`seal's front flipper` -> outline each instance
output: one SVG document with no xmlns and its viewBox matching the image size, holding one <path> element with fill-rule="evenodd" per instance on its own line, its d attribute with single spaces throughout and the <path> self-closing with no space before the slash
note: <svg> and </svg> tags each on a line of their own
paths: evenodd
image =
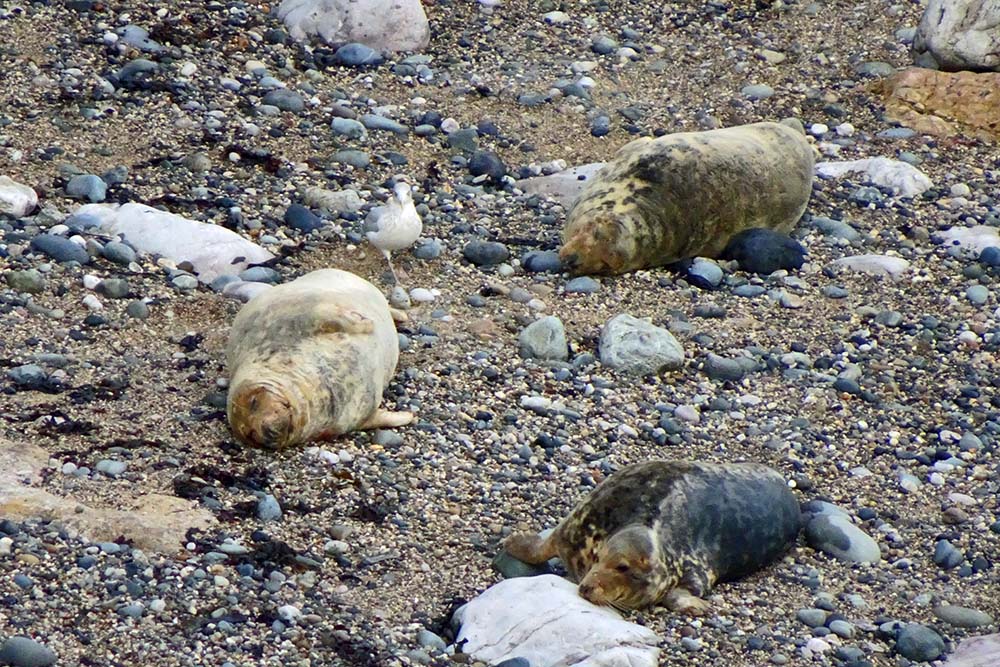
<svg viewBox="0 0 1000 667">
<path fill-rule="evenodd" d="M 541 564 L 558 555 L 555 542 L 552 538 L 542 539 L 538 534 L 527 532 L 513 534 L 505 540 L 503 548 L 508 554 L 523 562 L 531 564 Z"/>
<path fill-rule="evenodd" d="M 407 411 L 391 411 L 382 409 L 378 409 L 358 428 L 365 430 L 383 428 L 394 428 L 404 426 L 412 422 L 414 418 L 414 414 Z"/>
<path fill-rule="evenodd" d="M 401 324 L 405 323 L 409 321 L 409 317 L 407 313 L 400 309 L 390 307 L 390 313 L 392 318 L 396 324 Z"/>
<path fill-rule="evenodd" d="M 671 610 L 675 612 L 692 616 L 703 616 L 709 611 L 710 607 L 706 601 L 694 595 L 685 588 L 678 587 L 671 590 L 663 600 L 663 604 Z"/>
<path fill-rule="evenodd" d="M 320 308 L 316 314 L 316 332 L 323 334 L 337 333 L 358 334 L 365 334 L 374 332 L 374 321 L 357 311 L 338 308 Z"/>
</svg>

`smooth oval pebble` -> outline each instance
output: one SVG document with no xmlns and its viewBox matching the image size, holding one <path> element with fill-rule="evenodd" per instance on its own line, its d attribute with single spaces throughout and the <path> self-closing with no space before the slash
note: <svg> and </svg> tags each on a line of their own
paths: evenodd
<svg viewBox="0 0 1000 667">
<path fill-rule="evenodd" d="M 14 636 L 7 639 L 0 647 L 0 662 L 15 667 L 48 667 L 56 663 L 56 654 L 49 648 L 28 637 L 22 636 Z"/>
</svg>

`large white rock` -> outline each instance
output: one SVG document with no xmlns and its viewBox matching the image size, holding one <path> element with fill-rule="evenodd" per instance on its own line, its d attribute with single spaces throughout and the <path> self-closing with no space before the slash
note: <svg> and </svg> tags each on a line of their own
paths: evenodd
<svg viewBox="0 0 1000 667">
<path fill-rule="evenodd" d="M 420 51 L 428 45 L 430 34 L 428 20 L 419 0 L 283 0 L 278 8 L 278 17 L 283 19 L 292 37 L 301 41 L 315 34 L 328 44 L 359 42 L 379 51 Z"/>
<path fill-rule="evenodd" d="M 555 575 L 507 579 L 498 583 L 456 611 L 455 618 L 462 624 L 456 642 L 465 642 L 462 651 L 477 659 L 494 665 L 510 658 L 523 657 L 533 666 L 546 667 L 655 667 L 659 653 L 657 635 L 645 627 L 626 621 L 612 608 L 595 606 L 578 595 L 576 585 Z"/>
<path fill-rule="evenodd" d="M 838 267 L 843 267 L 850 270 L 871 275 L 885 275 L 897 281 L 908 268 L 910 263 L 903 258 L 876 254 L 867 254 L 846 257 L 835 260 L 832 265 Z"/>
<path fill-rule="evenodd" d="M 1000 234 L 996 228 L 984 225 L 978 225 L 970 227 L 952 227 L 939 233 L 946 245 L 957 245 L 961 248 L 977 255 L 988 247 L 1000 247 Z"/>
<path fill-rule="evenodd" d="M 1000 664 L 1000 633 L 962 639 L 956 648 L 954 653 L 947 658 L 943 667 L 995 667 Z"/>
<path fill-rule="evenodd" d="M 537 194 L 551 198 L 563 205 L 567 210 L 572 207 L 583 188 L 600 170 L 607 163 L 597 162 L 570 168 L 550 175 L 533 177 L 517 181 L 515 186 L 528 194 Z"/>
<path fill-rule="evenodd" d="M 929 0 L 914 39 L 913 50 L 918 56 L 928 52 L 940 69 L 951 71 L 966 70 L 1000 70 L 1000 0 Z"/>
<path fill-rule="evenodd" d="M 599 342 L 599 357 L 603 365 L 636 375 L 652 375 L 667 370 L 675 370 L 681 367 L 684 361 L 684 350 L 671 332 L 648 321 L 625 314 L 620 314 L 608 320 L 602 331 Z"/>
<path fill-rule="evenodd" d="M 0 212 L 16 218 L 24 217 L 34 209 L 39 201 L 37 195 L 31 187 L 16 182 L 6 176 L 0 176 Z"/>
<path fill-rule="evenodd" d="M 915 197 L 933 186 L 931 179 L 914 166 L 902 161 L 881 157 L 851 161 L 831 162 L 823 162 L 815 164 L 815 172 L 821 176 L 836 178 L 850 172 L 864 172 L 871 184 L 889 188 L 899 197 Z"/>
<path fill-rule="evenodd" d="M 195 221 L 141 204 L 130 203 L 125 205 L 89 204 L 77 209 L 72 218 L 96 220 L 98 229 L 106 233 L 120 235 L 138 251 L 166 257 L 177 263 L 187 261 L 191 263 L 199 280 L 205 284 L 224 274 L 237 275 L 251 264 L 261 263 L 275 258 L 270 252 L 232 231 L 216 225 Z"/>
</svg>

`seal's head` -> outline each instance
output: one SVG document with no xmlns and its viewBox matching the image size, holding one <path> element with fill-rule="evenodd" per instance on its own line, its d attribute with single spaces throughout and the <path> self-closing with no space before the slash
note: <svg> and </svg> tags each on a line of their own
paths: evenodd
<svg viewBox="0 0 1000 667">
<path fill-rule="evenodd" d="M 574 225 L 567 235 L 559 252 L 560 258 L 565 269 L 575 275 L 603 275 L 624 273 L 629 268 L 626 264 L 632 253 L 627 246 L 629 239 L 625 231 L 625 227 L 613 212 L 602 212 L 597 214 L 590 214 L 586 220 Z"/>
<path fill-rule="evenodd" d="M 237 439 L 251 446 L 269 449 L 282 449 L 295 440 L 298 432 L 299 415 L 294 403 L 281 388 L 259 383 L 243 382 L 230 393 L 228 409 L 228 420 Z"/>
<path fill-rule="evenodd" d="M 620 609 L 635 609 L 654 604 L 661 596 L 668 583 L 663 568 L 658 567 L 659 560 L 653 533 L 647 526 L 633 525 L 616 532 L 600 548 L 597 561 L 586 574 L 579 586 L 580 595 L 596 605 L 607 605 Z"/>
</svg>

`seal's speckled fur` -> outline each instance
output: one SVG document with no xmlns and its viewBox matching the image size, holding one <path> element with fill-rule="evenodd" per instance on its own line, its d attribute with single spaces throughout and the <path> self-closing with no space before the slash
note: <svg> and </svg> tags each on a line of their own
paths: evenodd
<svg viewBox="0 0 1000 667">
<path fill-rule="evenodd" d="M 700 614 L 708 607 L 702 598 L 716 582 L 735 579 L 756 571 L 782 554 L 795 540 L 801 526 L 799 505 L 780 473 L 765 466 L 751 463 L 719 464 L 656 460 L 629 466 L 610 476 L 570 513 L 546 540 L 532 533 L 514 534 L 504 545 L 509 554 L 525 562 L 540 563 L 559 555 L 573 580 L 580 582 L 580 595 L 595 603 L 633 609 L 662 602 L 675 611 Z"/>
<path fill-rule="evenodd" d="M 227 348 L 227 363 L 231 376 L 227 408 L 228 419 L 236 437 L 247 444 L 275 448 L 331 437 L 356 429 L 399 426 L 410 422 L 412 414 L 379 410 L 382 393 L 394 373 L 398 357 L 398 337 L 389 307 L 382 293 L 369 282 L 349 272 L 333 269 L 318 270 L 265 292 L 248 302 L 234 320 Z"/>
<path fill-rule="evenodd" d="M 624 145 L 582 192 L 567 216 L 560 257 L 573 274 L 614 274 L 663 265 L 694 256 L 716 257 L 735 233 L 758 226 L 788 232 L 802 215 L 812 190 L 814 151 L 802 133 L 779 123 L 765 122 L 701 132 L 677 133 L 654 139 L 644 137 Z"/>
</svg>

